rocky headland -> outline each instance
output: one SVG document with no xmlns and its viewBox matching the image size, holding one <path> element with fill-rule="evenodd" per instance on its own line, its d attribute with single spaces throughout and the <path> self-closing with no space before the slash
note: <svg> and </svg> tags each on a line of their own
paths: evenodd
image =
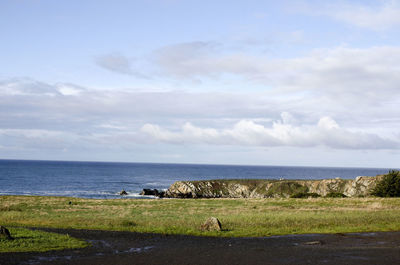
<svg viewBox="0 0 400 265">
<path fill-rule="evenodd" d="M 264 179 L 248 180 L 244 179 L 226 180 L 183 181 L 178 181 L 174 183 L 164 192 L 158 194 L 159 197 L 176 198 L 281 198 L 285 198 L 302 193 L 310 193 L 317 194 L 321 196 L 326 196 L 332 193 L 342 194 L 348 197 L 360 197 L 369 196 L 371 191 L 376 185 L 383 175 L 379 175 L 375 177 L 360 176 L 354 179 L 341 179 L 341 178 L 317 180 L 270 180 Z"/>
</svg>

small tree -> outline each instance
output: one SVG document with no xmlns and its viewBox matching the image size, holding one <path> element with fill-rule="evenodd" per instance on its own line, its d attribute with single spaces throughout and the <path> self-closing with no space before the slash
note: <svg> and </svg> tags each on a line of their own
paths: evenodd
<svg viewBox="0 0 400 265">
<path fill-rule="evenodd" d="M 372 189 L 371 195 L 377 196 L 380 197 L 400 197 L 400 172 L 395 170 L 391 170 L 388 174 L 386 174 L 380 182 L 379 181 L 373 190 Z"/>
</svg>

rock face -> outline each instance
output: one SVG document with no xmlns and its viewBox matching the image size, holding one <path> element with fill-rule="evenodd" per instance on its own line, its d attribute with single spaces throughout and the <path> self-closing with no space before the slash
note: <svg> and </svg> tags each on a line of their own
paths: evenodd
<svg viewBox="0 0 400 265">
<path fill-rule="evenodd" d="M 209 217 L 201 227 L 201 230 L 204 231 L 221 231 L 222 229 L 222 227 L 220 221 L 215 217 Z"/>
<path fill-rule="evenodd" d="M 5 238 L 3 239 L 13 240 L 13 238 L 10 233 L 8 229 L 3 226 L 0 226 L 0 239 Z"/>
<path fill-rule="evenodd" d="M 368 196 L 371 190 L 384 175 L 373 177 L 358 177 L 354 180 L 335 178 L 337 179 L 311 180 L 266 180 L 262 179 L 254 180 L 246 180 L 242 179 L 234 180 L 221 180 L 199 181 L 178 181 L 172 184 L 165 193 L 165 197 L 174 198 L 274 198 L 289 197 L 294 194 L 303 192 L 314 193 L 324 196 L 331 192 L 341 193 L 348 197 L 355 197 Z"/>
</svg>

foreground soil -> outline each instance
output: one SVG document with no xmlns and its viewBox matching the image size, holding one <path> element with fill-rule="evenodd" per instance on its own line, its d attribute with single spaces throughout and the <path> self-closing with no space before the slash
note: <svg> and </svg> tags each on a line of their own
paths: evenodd
<svg viewBox="0 0 400 265">
<path fill-rule="evenodd" d="M 153 234 L 144 234 L 127 232 L 98 231 L 63 229 L 42 229 L 47 231 L 68 234 L 74 237 L 84 239 L 93 245 L 85 249 L 56 251 L 41 253 L 0 253 L 0 264 L 103 264 L 232 264 L 368 264 L 400 264 L 400 232 L 355 233 L 347 234 L 330 234 L 324 235 L 318 234 L 302 235 L 277 236 L 262 238 L 216 238 L 212 237 L 172 236 Z"/>
</svg>

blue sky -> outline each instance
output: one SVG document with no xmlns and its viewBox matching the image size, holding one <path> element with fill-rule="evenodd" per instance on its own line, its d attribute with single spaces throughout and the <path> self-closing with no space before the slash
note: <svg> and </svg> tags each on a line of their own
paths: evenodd
<svg viewBox="0 0 400 265">
<path fill-rule="evenodd" d="M 400 85 L 400 1 L 197 1 L 163 0 L 135 1 L 67 1 L 15 0 L 0 2 L 0 32 L 2 37 L 0 53 L 0 158 L 153 162 L 327 166 L 399 167 L 400 150 L 400 112 L 399 107 Z"/>
</svg>

